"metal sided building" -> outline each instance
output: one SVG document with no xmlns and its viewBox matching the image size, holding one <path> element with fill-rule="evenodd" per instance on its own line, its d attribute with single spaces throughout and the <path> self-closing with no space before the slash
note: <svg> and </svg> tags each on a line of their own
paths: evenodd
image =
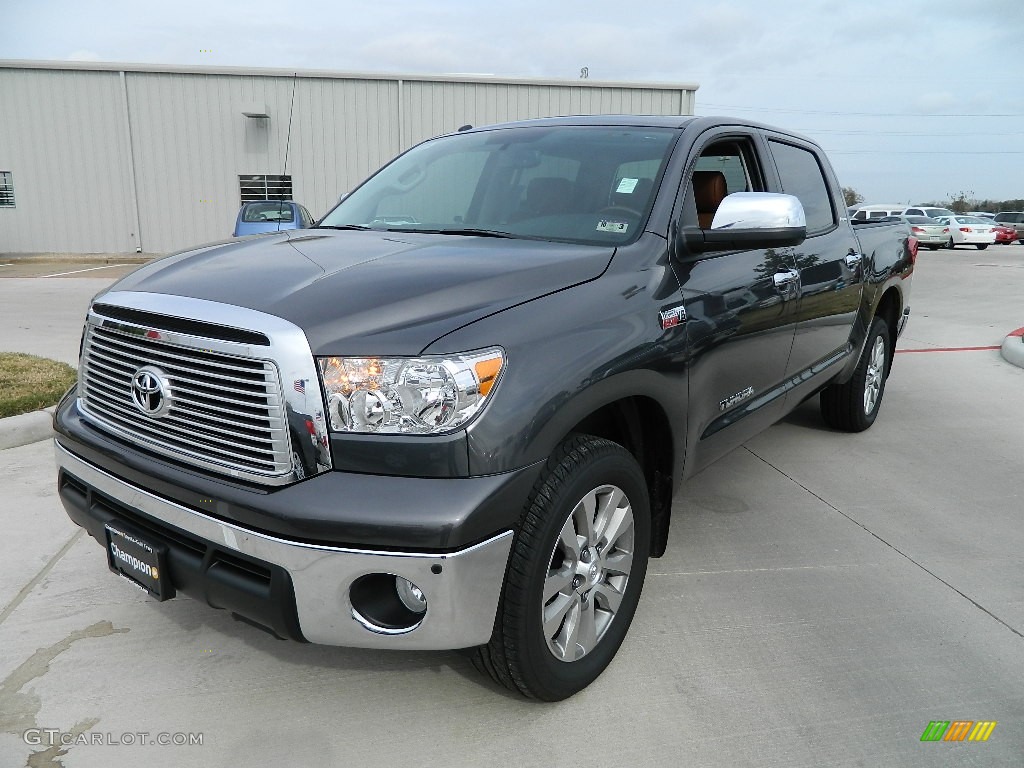
<svg viewBox="0 0 1024 768">
<path fill-rule="evenodd" d="M 0 253 L 56 252 L 61 253 L 166 252 L 229 237 L 241 201 L 283 195 L 302 203 L 318 218 L 343 194 L 399 152 L 424 139 L 470 124 L 475 126 L 531 117 L 601 113 L 693 114 L 696 85 L 493 78 L 486 76 L 423 76 L 213 67 L 179 67 L 112 63 L 0 61 Z"/>
</svg>

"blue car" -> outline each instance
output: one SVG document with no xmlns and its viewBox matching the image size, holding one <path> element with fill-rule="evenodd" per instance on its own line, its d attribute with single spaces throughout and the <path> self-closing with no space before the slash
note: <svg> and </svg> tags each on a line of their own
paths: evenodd
<svg viewBox="0 0 1024 768">
<path fill-rule="evenodd" d="M 314 220 L 305 207 L 293 201 L 262 200 L 243 203 L 238 213 L 233 236 L 238 237 L 292 229 L 301 229 L 311 227 Z"/>
</svg>

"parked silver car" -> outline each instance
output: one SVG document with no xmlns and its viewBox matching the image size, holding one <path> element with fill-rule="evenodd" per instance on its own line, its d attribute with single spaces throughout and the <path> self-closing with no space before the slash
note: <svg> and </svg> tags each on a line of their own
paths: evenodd
<svg viewBox="0 0 1024 768">
<path fill-rule="evenodd" d="M 917 239 L 919 244 L 933 250 L 948 246 L 950 235 L 949 225 L 943 223 L 936 219 L 926 216 L 904 215 L 899 218 L 910 225 L 911 235 Z"/>
</svg>

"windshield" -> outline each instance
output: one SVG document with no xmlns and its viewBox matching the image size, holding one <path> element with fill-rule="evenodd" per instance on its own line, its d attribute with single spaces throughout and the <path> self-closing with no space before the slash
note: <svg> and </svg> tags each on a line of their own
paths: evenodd
<svg viewBox="0 0 1024 768">
<path fill-rule="evenodd" d="M 485 234 L 587 244 L 623 244 L 639 235 L 649 211 L 677 130 L 631 127 L 549 126 L 500 129 L 448 136 L 426 142 L 403 154 L 345 198 L 319 225 L 325 227 L 347 227 L 454 234 Z"/>
</svg>

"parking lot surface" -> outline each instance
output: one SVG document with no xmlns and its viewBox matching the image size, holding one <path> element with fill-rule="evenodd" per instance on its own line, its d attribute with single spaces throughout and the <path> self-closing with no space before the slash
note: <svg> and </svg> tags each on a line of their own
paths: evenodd
<svg viewBox="0 0 1024 768">
<path fill-rule="evenodd" d="M 286 643 L 187 598 L 156 604 L 107 571 L 103 549 L 69 522 L 55 496 L 52 446 L 46 441 L 0 453 L 0 766 L 320 766 L 545 766 L 577 762 L 590 766 L 806 767 L 837 766 L 1020 766 L 1024 757 L 1024 501 L 1021 461 L 1024 456 L 1024 370 L 1004 362 L 997 349 L 1007 332 L 1024 325 L 1024 245 L 921 253 L 915 277 L 910 326 L 901 341 L 877 424 L 859 436 L 831 432 L 820 423 L 815 400 L 697 476 L 676 497 L 668 553 L 652 563 L 635 621 L 614 663 L 591 687 L 564 703 L 538 704 L 510 695 L 482 678 L 460 653 L 397 653 Z M 0 347 L 73 360 L 88 299 L 107 279 L 0 278 Z M 986 742 L 921 742 L 931 721 L 996 721 Z M 46 728 L 76 744 L 50 746 Z"/>
</svg>

